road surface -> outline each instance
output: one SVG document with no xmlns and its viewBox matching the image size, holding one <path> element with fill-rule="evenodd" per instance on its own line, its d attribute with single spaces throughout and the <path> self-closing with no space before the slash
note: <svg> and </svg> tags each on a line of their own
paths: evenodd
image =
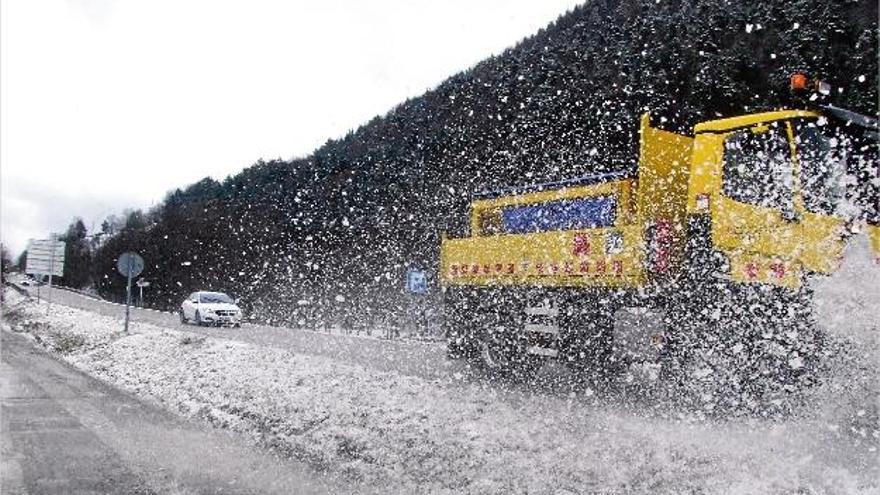
<svg viewBox="0 0 880 495">
<path fill-rule="evenodd" d="M 0 334 L 0 412 L 2 471 L 0 490 L 3 494 L 41 494 L 118 493 L 122 494 L 259 493 L 357 493 L 357 489 L 315 474 L 302 464 L 276 458 L 244 442 L 232 433 L 181 419 L 100 382 L 49 356 L 23 337 L 4 330 Z"/>
<path fill-rule="evenodd" d="M 436 342 L 411 340 L 392 340 L 363 336 L 331 334 L 323 332 L 253 324 L 245 324 L 240 328 L 216 327 L 203 327 L 181 323 L 178 314 L 132 307 L 131 317 L 133 322 L 149 323 L 158 326 L 240 341 L 314 355 L 322 355 L 357 364 L 382 371 L 389 371 L 431 379 L 447 377 L 463 365 L 446 359 L 445 344 Z M 124 319 L 124 306 L 94 299 L 62 289 L 52 288 L 51 300 L 53 304 L 59 304 Z M 40 294 L 45 298 L 49 289 L 43 287 Z M 32 287 L 25 287 L 35 296 L 36 290 Z"/>
</svg>

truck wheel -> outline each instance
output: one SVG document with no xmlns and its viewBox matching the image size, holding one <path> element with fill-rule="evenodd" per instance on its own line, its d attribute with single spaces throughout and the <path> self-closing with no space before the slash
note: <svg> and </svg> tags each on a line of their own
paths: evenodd
<svg viewBox="0 0 880 495">
<path fill-rule="evenodd" d="M 515 338 L 508 333 L 503 331 L 486 331 L 480 342 L 480 362 L 485 371 L 493 378 L 505 379 L 519 381 L 526 381 L 532 378 L 542 364 L 540 357 L 528 355 L 524 346 Z"/>
</svg>

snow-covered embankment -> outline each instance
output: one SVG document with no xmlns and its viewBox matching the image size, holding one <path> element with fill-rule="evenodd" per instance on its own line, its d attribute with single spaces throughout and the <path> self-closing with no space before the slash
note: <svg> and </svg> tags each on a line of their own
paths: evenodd
<svg viewBox="0 0 880 495">
<path fill-rule="evenodd" d="M 678 413 L 645 415 L 604 398 L 509 390 L 481 381 L 442 382 L 372 370 L 323 357 L 295 355 L 287 351 L 135 323 L 129 336 L 121 333 L 121 321 L 83 311 L 55 306 L 48 318 L 42 308 L 10 294 L 4 325 L 27 335 L 82 370 L 186 416 L 203 418 L 216 425 L 240 431 L 264 446 L 391 493 L 869 493 L 878 490 L 876 442 L 840 427 L 843 419 L 823 409 L 819 413 L 785 421 L 740 420 L 725 422 L 696 421 Z M 840 390 L 831 390 L 829 398 L 840 396 Z"/>
</svg>

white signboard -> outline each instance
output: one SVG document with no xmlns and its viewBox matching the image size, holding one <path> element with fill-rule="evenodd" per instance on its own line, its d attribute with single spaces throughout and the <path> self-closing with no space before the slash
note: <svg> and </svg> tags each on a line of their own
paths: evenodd
<svg viewBox="0 0 880 495">
<path fill-rule="evenodd" d="M 63 276 L 66 243 L 61 241 L 52 239 L 45 239 L 41 240 L 31 240 L 27 249 L 26 274 L 42 274 L 51 275 L 59 277 Z"/>
</svg>

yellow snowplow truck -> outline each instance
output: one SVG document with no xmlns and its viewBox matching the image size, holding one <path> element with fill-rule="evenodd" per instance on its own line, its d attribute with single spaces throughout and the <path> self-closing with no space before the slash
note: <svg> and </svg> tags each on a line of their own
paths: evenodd
<svg viewBox="0 0 880 495">
<path fill-rule="evenodd" d="M 877 214 L 877 121 L 831 106 L 812 110 L 781 110 L 710 121 L 698 124 L 688 136 L 652 127 L 648 114 L 641 118 L 639 164 L 634 170 L 594 175 L 571 180 L 479 194 L 472 201 L 469 238 L 442 239 L 441 272 L 449 355 L 474 360 L 494 374 L 525 377 L 548 360 L 558 360 L 592 377 L 642 374 L 642 378 L 667 380 L 695 390 L 706 403 L 734 405 L 757 401 L 793 390 L 814 376 L 823 348 L 823 337 L 812 323 L 807 277 L 831 273 L 839 266 L 848 235 L 866 229 L 876 256 L 880 251 L 880 231 Z M 645 308 L 660 315 L 661 325 L 615 323 L 615 315 L 625 308 Z"/>
</svg>

